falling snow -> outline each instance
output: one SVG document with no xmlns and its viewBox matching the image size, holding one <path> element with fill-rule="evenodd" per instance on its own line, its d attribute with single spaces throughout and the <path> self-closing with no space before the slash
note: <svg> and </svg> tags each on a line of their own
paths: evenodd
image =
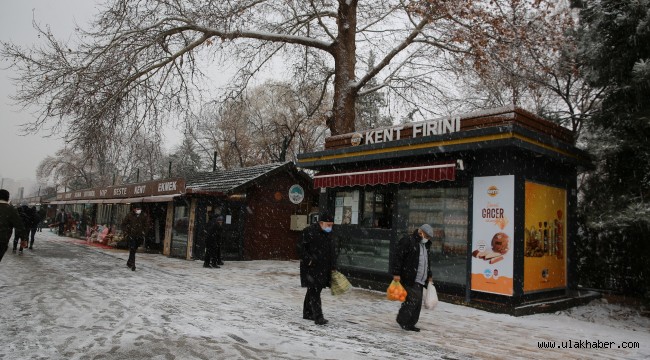
<svg viewBox="0 0 650 360">
<path fill-rule="evenodd" d="M 127 251 L 86 245 L 84 241 L 58 237 L 53 232 L 38 233 L 34 250 L 21 255 L 7 253 L 0 264 L 0 297 L 4 306 L 0 316 L 0 332 L 3 342 L 0 352 L 0 359 L 46 358 L 51 359 L 405 359 L 499 359 L 507 358 L 584 359 L 647 359 L 650 355 L 650 320 L 631 308 L 598 300 L 587 305 L 560 312 L 519 317 L 491 313 L 459 305 L 441 303 L 433 310 L 423 309 L 419 324 L 423 331 L 418 333 L 402 331 L 394 321 L 400 303 L 386 301 L 384 293 L 356 288 L 336 298 L 325 291 L 322 297 L 324 313 L 331 323 L 322 327 L 302 318 L 302 304 L 305 291 L 300 286 L 297 261 L 251 261 L 227 262 L 221 269 L 204 269 L 201 261 L 189 261 L 165 257 L 159 254 L 138 253 L 135 273 L 126 268 Z M 568 349 L 540 350 L 537 344 L 542 341 L 559 343 L 569 341 L 633 342 L 641 346 L 637 349 Z"/>
</svg>

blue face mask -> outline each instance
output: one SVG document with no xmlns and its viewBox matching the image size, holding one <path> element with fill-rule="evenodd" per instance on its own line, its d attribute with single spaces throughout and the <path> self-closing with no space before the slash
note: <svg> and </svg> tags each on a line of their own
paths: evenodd
<svg viewBox="0 0 650 360">
<path fill-rule="evenodd" d="M 332 227 L 327 227 L 323 229 L 324 232 L 329 233 L 332 231 Z"/>
</svg>

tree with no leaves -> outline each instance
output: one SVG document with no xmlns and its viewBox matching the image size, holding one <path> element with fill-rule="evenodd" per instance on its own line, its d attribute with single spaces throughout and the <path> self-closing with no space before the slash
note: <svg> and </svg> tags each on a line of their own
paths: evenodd
<svg viewBox="0 0 650 360">
<path fill-rule="evenodd" d="M 475 57 L 479 59 L 484 56 L 483 47 L 507 34 L 507 22 L 500 21 L 499 4 L 515 1 L 523 1 L 537 8 L 550 7 L 551 0 L 461 0 L 452 2 L 439 0 L 379 0 L 369 1 L 347 0 L 240 0 L 236 1 L 174 0 L 108 0 L 88 30 L 78 30 L 78 43 L 71 45 L 58 41 L 50 32 L 36 25 L 46 40 L 46 46 L 24 49 L 9 43 L 3 44 L 2 53 L 18 71 L 16 102 L 25 106 L 36 104 L 43 110 L 37 120 L 27 127 L 32 130 L 41 128 L 54 117 L 56 128 L 65 125 L 68 141 L 87 148 L 100 139 L 111 141 L 111 136 L 128 137 L 138 129 L 157 132 L 170 114 L 187 111 L 195 100 L 200 79 L 211 66 L 235 65 L 237 69 L 223 96 L 237 96 L 259 75 L 265 73 L 273 61 L 280 57 L 295 83 L 316 84 L 333 92 L 330 114 L 326 122 L 332 135 L 355 131 L 355 103 L 358 98 L 384 88 L 394 105 L 425 117 L 435 113 L 430 100 L 440 95 L 436 81 L 438 72 L 448 70 L 449 58 Z M 371 52 L 377 58 L 372 68 L 358 67 L 357 62 L 367 64 Z"/>
</svg>

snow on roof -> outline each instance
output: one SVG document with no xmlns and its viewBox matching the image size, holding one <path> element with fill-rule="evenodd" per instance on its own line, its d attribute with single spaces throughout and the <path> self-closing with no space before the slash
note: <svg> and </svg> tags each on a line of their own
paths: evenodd
<svg viewBox="0 0 650 360">
<path fill-rule="evenodd" d="M 261 177 L 284 167 L 289 166 L 293 162 L 278 162 L 268 164 L 225 170 L 219 170 L 212 172 L 207 172 L 195 173 L 187 177 L 186 184 L 186 188 L 188 192 L 193 191 L 210 191 L 223 193 L 227 193 L 250 186 L 255 180 Z"/>
</svg>

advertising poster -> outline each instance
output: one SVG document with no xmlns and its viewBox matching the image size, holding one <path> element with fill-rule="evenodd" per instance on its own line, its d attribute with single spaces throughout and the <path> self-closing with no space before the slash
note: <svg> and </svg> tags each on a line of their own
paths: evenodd
<svg viewBox="0 0 650 360">
<path fill-rule="evenodd" d="M 566 286 L 566 190 L 531 182 L 525 182 L 525 220 L 524 243 L 524 292 L 530 292 L 542 290 L 562 288 Z"/>
<path fill-rule="evenodd" d="M 471 277 L 471 290 L 513 296 L 514 230 L 514 174 L 504 176 L 475 177 L 473 192 L 473 223 Z"/>
</svg>

